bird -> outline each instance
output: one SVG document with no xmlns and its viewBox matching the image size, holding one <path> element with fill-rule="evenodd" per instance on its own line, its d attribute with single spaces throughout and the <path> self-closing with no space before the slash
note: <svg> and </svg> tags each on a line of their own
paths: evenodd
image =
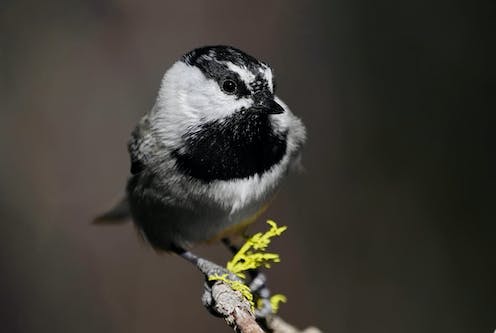
<svg viewBox="0 0 496 333">
<path fill-rule="evenodd" d="M 216 45 L 196 48 L 181 56 L 164 74 L 154 106 L 141 119 L 132 132 L 128 145 L 131 165 L 124 198 L 112 209 L 95 220 L 99 224 L 124 222 L 130 217 L 145 240 L 158 251 L 184 254 L 197 244 L 225 239 L 241 234 L 269 205 L 286 175 L 299 168 L 302 148 L 306 139 L 306 130 L 302 122 L 276 94 L 275 74 L 268 64 L 232 46 Z"/>
</svg>

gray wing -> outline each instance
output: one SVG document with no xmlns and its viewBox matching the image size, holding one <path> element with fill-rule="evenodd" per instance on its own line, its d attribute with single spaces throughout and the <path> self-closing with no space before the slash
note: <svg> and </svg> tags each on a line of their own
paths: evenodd
<svg viewBox="0 0 496 333">
<path fill-rule="evenodd" d="M 130 171 L 134 176 L 144 170 L 150 162 L 152 157 L 151 152 L 153 151 L 154 141 L 151 133 L 150 126 L 150 121 L 147 113 L 141 120 L 131 134 L 131 137 L 128 143 L 128 150 L 130 155 L 131 163 L 131 167 Z"/>
<path fill-rule="evenodd" d="M 140 121 L 131 134 L 131 137 L 128 143 L 128 149 L 131 161 L 131 173 L 135 175 L 141 172 L 150 164 L 151 156 L 154 140 L 150 130 L 150 125 L 149 116 L 147 113 Z M 95 224 L 106 224 L 121 223 L 127 221 L 130 214 L 129 202 L 127 198 L 123 198 L 117 202 L 111 210 L 97 217 L 94 221 Z"/>
</svg>

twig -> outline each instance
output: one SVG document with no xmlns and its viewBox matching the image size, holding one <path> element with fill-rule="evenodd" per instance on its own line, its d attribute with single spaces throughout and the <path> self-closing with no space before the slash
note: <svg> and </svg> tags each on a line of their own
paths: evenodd
<svg viewBox="0 0 496 333">
<path fill-rule="evenodd" d="M 218 281 L 212 286 L 211 291 L 214 309 L 216 313 L 224 317 L 228 325 L 232 327 L 236 332 L 245 333 L 265 333 L 258 324 L 253 313 L 251 311 L 249 302 L 243 297 L 239 291 L 235 291 L 228 285 L 222 281 Z"/>
<path fill-rule="evenodd" d="M 291 325 L 286 322 L 281 318 L 277 316 L 270 316 L 270 317 L 266 319 L 267 323 L 267 327 L 271 332 L 276 333 L 322 333 L 322 331 L 315 327 L 309 327 L 303 330 L 300 330 Z"/>
<path fill-rule="evenodd" d="M 247 299 L 238 291 L 233 290 L 227 283 L 219 280 L 212 284 L 207 281 L 202 299 L 204 306 L 213 314 L 217 316 L 223 317 L 228 325 L 233 328 L 235 332 L 242 333 L 263 333 L 267 332 L 276 333 L 322 333 L 319 329 L 312 327 L 306 329 L 302 331 L 297 329 L 277 316 L 272 315 L 262 320 L 257 321 L 249 303 Z M 198 266 L 200 270 L 209 276 L 211 272 L 226 272 L 225 269 L 207 260 L 201 259 Z M 230 279 L 237 279 L 236 275 L 230 274 Z M 266 330 L 262 329 L 263 326 Z"/>
</svg>

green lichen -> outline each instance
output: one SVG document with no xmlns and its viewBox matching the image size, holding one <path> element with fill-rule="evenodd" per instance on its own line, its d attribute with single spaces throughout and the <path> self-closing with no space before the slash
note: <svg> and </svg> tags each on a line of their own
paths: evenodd
<svg viewBox="0 0 496 333">
<path fill-rule="evenodd" d="M 212 281 L 222 281 L 229 285 L 233 290 L 238 291 L 247 299 L 251 306 L 253 311 L 254 306 L 253 297 L 253 295 L 250 289 L 247 285 L 240 281 L 237 281 L 231 280 L 227 278 L 228 274 L 225 274 L 221 275 L 215 275 L 209 276 L 209 280 Z"/>
<path fill-rule="evenodd" d="M 287 228 L 286 226 L 278 227 L 274 221 L 266 221 L 271 227 L 266 233 L 258 233 L 248 238 L 244 244 L 240 249 L 227 264 L 226 268 L 241 279 L 243 281 L 234 281 L 227 278 L 227 274 L 223 275 L 214 275 L 209 277 L 210 281 L 220 280 L 230 285 L 233 290 L 240 291 L 243 296 L 250 302 L 253 311 L 254 307 L 254 297 L 249 287 L 244 282 L 246 278 L 246 271 L 261 267 L 270 268 L 271 263 L 276 263 L 280 262 L 280 256 L 276 253 L 270 253 L 266 251 L 268 246 L 273 238 L 282 234 Z M 274 313 L 279 309 L 279 304 L 286 301 L 286 296 L 277 293 L 270 298 L 270 302 Z M 261 302 L 257 302 L 257 307 L 261 308 Z"/>
</svg>

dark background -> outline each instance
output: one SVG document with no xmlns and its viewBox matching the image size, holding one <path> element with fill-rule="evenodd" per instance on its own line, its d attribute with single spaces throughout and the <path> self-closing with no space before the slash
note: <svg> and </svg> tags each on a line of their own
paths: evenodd
<svg viewBox="0 0 496 333">
<path fill-rule="evenodd" d="M 327 332 L 493 332 L 496 327 L 496 261 L 494 123 L 495 54 L 490 49 L 494 43 L 495 2 L 411 1 L 326 0 L 316 1 L 129 1 L 11 1 L 0 1 L 0 323 L 2 332 L 230 332 L 221 320 L 211 317 L 200 305 L 202 282 L 198 272 L 177 257 L 156 254 L 139 240 L 131 224 L 118 227 L 94 227 L 88 221 L 111 205 L 123 190 L 129 167 L 126 145 L 129 133 L 142 114 L 152 107 L 163 72 L 185 51 L 207 44 L 232 44 L 273 64 L 278 79 L 279 95 L 306 124 L 309 136 L 304 155 L 305 173 L 290 178 L 266 216 L 290 228 L 272 247 L 282 255 L 282 262 L 268 273 L 273 291 L 286 293 L 290 302 L 282 306 L 281 315 L 300 327 L 315 325 Z M 226 251 L 219 246 L 197 248 L 198 252 L 221 263 L 229 259 Z M 261 222 L 251 230 L 266 229 Z"/>
</svg>

